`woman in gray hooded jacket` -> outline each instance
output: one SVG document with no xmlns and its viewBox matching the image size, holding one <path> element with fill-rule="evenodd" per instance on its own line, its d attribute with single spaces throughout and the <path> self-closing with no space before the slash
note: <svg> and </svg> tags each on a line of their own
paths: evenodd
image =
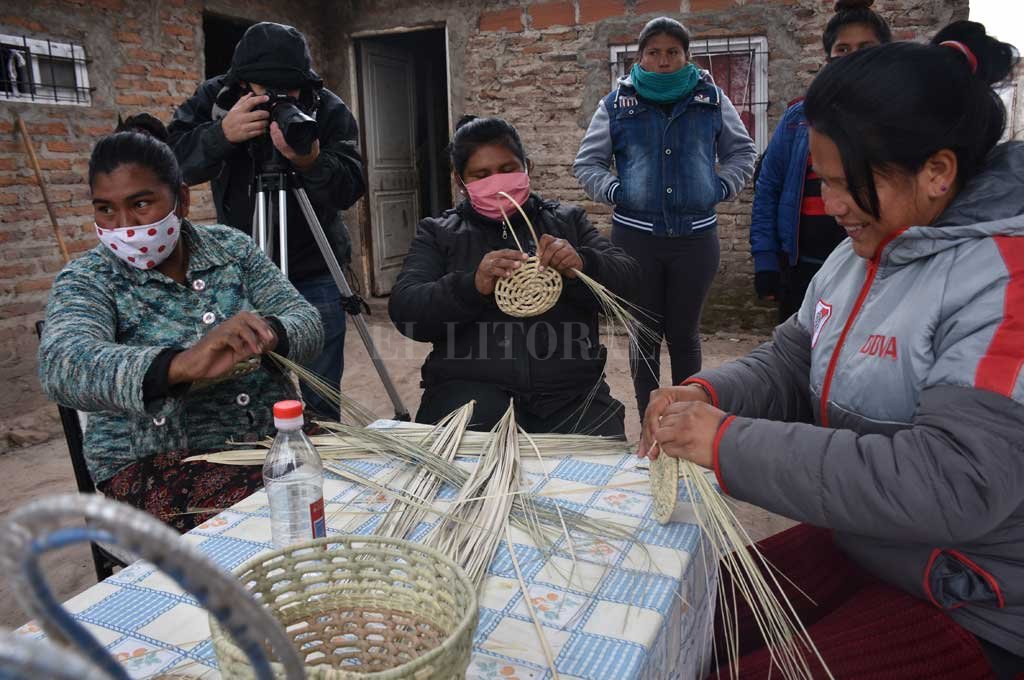
<svg viewBox="0 0 1024 680">
<path fill-rule="evenodd" d="M 790 595 L 834 678 L 1014 678 L 1024 666 L 1024 144 L 996 145 L 1005 129 L 1006 111 L 991 85 L 1007 77 L 1017 60 L 1017 50 L 988 36 L 980 24 L 959 21 L 940 32 L 929 45 L 897 43 L 859 52 L 828 65 L 811 86 L 805 103 L 815 172 L 822 177 L 824 207 L 849 234 L 814 278 L 800 312 L 776 329 L 773 340 L 741 360 L 691 378 L 685 386 L 657 391 L 645 416 L 641 452 L 682 457 L 714 470 L 724 493 L 806 523 L 761 543 L 767 558 L 818 604 Z M 742 678 L 768 677 L 772 663 L 746 612 L 740 612 Z"/>
</svg>

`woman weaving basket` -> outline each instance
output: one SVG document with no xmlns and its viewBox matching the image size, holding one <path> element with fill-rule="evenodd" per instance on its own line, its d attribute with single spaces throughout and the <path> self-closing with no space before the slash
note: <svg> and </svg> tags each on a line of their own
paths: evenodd
<svg viewBox="0 0 1024 680">
<path fill-rule="evenodd" d="M 141 508 L 185 532 L 204 517 L 186 513 L 190 507 L 226 508 L 262 486 L 261 466 L 223 466 L 206 463 L 181 464 L 182 457 L 203 449 L 222 448 L 227 440 L 263 437 L 273 432 L 272 404 L 290 396 L 291 386 L 283 376 L 265 368 L 240 372 L 240 361 L 256 369 L 260 355 L 272 350 L 299 362 L 318 353 L 324 337 L 319 315 L 250 239 L 233 228 L 188 223 L 189 194 L 172 151 L 162 140 L 167 133 L 155 118 L 136 121 L 136 131 L 122 131 L 99 140 L 88 164 L 98 246 L 66 266 L 53 283 L 39 355 L 40 377 L 45 393 L 58 403 L 90 413 L 84 444 L 86 462 L 97 488 L 104 494 Z"/>
<path fill-rule="evenodd" d="M 776 328 L 773 339 L 743 359 L 694 376 L 685 385 L 656 391 L 646 414 L 641 452 L 680 457 L 714 470 L 723 493 L 806 523 L 760 542 L 760 552 L 772 563 L 834 678 L 940 679 L 1017 678 L 1024 672 L 1024 447 L 1024 143 L 997 144 L 1006 126 L 1006 109 L 992 86 L 1009 76 L 1018 60 L 1015 48 L 989 37 L 981 24 L 959 21 L 942 30 L 929 45 L 897 43 L 866 49 L 830 63 L 816 78 L 805 100 L 814 170 L 821 177 L 824 206 L 848 234 L 814 277 L 798 313 Z M 738 629 L 742 678 L 772 678 L 773 654 L 761 644 L 749 609 L 739 608 L 732 623 L 715 626 L 721 642 Z"/>
<path fill-rule="evenodd" d="M 597 233 L 581 208 L 561 205 L 530 193 L 529 164 L 517 130 L 503 119 L 466 117 L 458 125 L 450 149 L 454 178 L 467 197 L 455 209 L 421 222 L 390 299 L 389 312 L 399 331 L 415 340 L 434 344 L 422 370 L 424 392 L 416 421 L 432 423 L 473 399 L 476 403 L 473 428 L 491 429 L 514 399 L 519 422 L 527 431 L 624 435 L 624 407 L 611 396 L 603 375 L 607 350 L 600 344 L 598 326 L 599 300 L 576 276 L 578 270 L 621 296 L 638 276 L 637 262 Z M 496 300 L 516 272 L 528 267 L 559 272 L 559 277 L 527 277 L 530 286 L 561 286 L 561 290 L 531 291 L 550 300 L 558 293 L 555 304 L 544 313 L 501 305 L 516 316 L 503 312 Z M 535 252 L 537 261 L 526 259 Z"/>
</svg>

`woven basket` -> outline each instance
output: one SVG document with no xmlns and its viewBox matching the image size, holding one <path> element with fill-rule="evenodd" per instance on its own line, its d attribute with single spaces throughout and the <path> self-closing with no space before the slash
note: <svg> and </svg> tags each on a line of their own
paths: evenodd
<svg viewBox="0 0 1024 680">
<path fill-rule="evenodd" d="M 539 258 L 532 256 L 508 278 L 500 278 L 495 287 L 494 295 L 499 309 L 510 316 L 522 318 L 537 316 L 551 309 L 557 302 L 561 294 L 563 285 L 561 275 L 550 267 L 539 271 Z"/>
<path fill-rule="evenodd" d="M 253 595 L 285 626 L 287 633 L 304 659 L 308 679 L 443 680 L 465 677 L 479 611 L 474 586 L 454 562 L 438 551 L 397 539 L 372 536 L 336 536 L 300 544 L 260 556 L 239 567 L 235 572 Z M 254 678 L 244 655 L 211 618 L 212 641 L 225 680 Z M 283 678 L 283 669 L 274 663 L 275 674 Z"/>
</svg>

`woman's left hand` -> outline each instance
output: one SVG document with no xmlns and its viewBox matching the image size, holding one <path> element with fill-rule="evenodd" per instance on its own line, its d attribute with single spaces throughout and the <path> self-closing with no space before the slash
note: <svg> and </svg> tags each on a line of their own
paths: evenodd
<svg viewBox="0 0 1024 680">
<path fill-rule="evenodd" d="M 713 468 L 713 453 L 714 441 L 721 423 L 726 414 L 722 411 L 709 404 L 697 401 L 680 401 L 672 404 L 665 410 L 654 432 L 654 438 L 659 446 L 653 448 L 649 455 L 653 458 L 662 453 L 673 457 L 686 459 L 706 468 Z"/>
<path fill-rule="evenodd" d="M 564 239 L 554 237 L 549 234 L 543 234 L 538 245 L 538 255 L 540 268 L 551 267 L 561 274 L 568 278 L 576 278 L 576 270 L 583 271 L 583 260 L 572 245 Z"/>
</svg>

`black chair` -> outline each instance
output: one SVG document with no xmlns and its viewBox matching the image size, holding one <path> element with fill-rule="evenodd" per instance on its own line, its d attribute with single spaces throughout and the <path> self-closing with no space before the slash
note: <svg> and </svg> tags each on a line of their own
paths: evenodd
<svg viewBox="0 0 1024 680">
<path fill-rule="evenodd" d="M 96 489 L 87 467 L 84 455 L 83 434 L 78 412 L 74 409 L 58 404 L 57 406 L 71 461 L 77 486 L 80 493 L 96 493 Z M 103 546 L 94 542 L 90 544 L 97 580 L 101 581 L 111 576 L 115 568 L 123 568 L 128 564 L 122 556 L 118 556 Z M 44 322 L 39 320 L 35 326 L 38 337 L 42 337 Z"/>
</svg>

